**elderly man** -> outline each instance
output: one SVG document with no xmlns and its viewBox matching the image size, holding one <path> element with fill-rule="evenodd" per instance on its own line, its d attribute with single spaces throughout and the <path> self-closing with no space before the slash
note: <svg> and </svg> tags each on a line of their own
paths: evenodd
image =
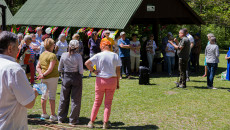
<svg viewBox="0 0 230 130">
<path fill-rule="evenodd" d="M 126 36 L 125 32 L 122 32 L 120 33 L 121 39 L 118 40 L 119 52 L 119 57 L 120 57 L 122 62 L 122 66 L 120 72 L 121 70 L 120 76 L 121 74 L 120 79 L 122 79 L 122 69 L 126 74 L 126 76 L 129 80 L 130 78 L 131 69 L 130 54 L 130 48 L 131 48 L 129 39 L 126 38 Z"/>
<path fill-rule="evenodd" d="M 38 32 L 34 35 L 36 35 L 36 40 L 40 42 L 41 44 L 42 40 L 42 35 L 43 37 L 42 33 L 42 29 L 43 28 L 39 27 L 35 30 Z"/>
<path fill-rule="evenodd" d="M 15 60 L 18 50 L 18 40 L 16 35 L 10 32 L 4 31 L 0 34 L 0 90 L 0 100 L 1 104 L 0 105 L 0 129 L 5 130 L 13 130 L 18 129 L 23 130 L 28 129 L 27 118 L 27 109 L 31 109 L 34 105 L 35 104 L 35 100 L 38 94 L 36 90 L 31 87 L 27 79 L 24 71 L 19 64 L 15 62 Z"/>
<path fill-rule="evenodd" d="M 190 51 L 190 42 L 188 38 L 186 36 L 186 31 L 185 29 L 181 29 L 179 32 L 179 36 L 181 39 L 180 44 L 176 38 L 173 40 L 178 44 L 176 45 L 171 41 L 170 40 L 168 41 L 173 47 L 174 45 L 174 48 L 178 50 L 177 52 L 179 59 L 179 65 L 180 77 L 180 81 L 178 85 L 178 87 L 182 88 L 186 88 L 186 70 L 188 62 Z"/>
</svg>

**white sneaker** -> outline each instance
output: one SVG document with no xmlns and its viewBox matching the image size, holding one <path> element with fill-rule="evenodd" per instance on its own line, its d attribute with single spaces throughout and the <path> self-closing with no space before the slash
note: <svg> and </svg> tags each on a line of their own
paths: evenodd
<svg viewBox="0 0 230 130">
<path fill-rule="evenodd" d="M 48 119 L 49 119 L 50 116 L 47 114 L 41 114 L 41 118 Z"/>
<path fill-rule="evenodd" d="M 58 119 L 56 115 L 55 116 L 51 115 L 50 117 L 50 121 L 57 121 Z"/>
</svg>

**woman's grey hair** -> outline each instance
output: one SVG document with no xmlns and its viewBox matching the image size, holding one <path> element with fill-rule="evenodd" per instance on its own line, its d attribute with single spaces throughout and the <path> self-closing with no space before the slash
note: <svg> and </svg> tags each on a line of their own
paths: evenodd
<svg viewBox="0 0 230 130">
<path fill-rule="evenodd" d="M 214 34 L 212 33 L 210 33 L 206 36 L 209 37 L 214 37 Z"/>
<path fill-rule="evenodd" d="M 24 41 L 31 40 L 32 40 L 32 39 L 31 35 L 27 35 L 24 37 Z"/>
<path fill-rule="evenodd" d="M 42 27 L 37 27 L 36 31 L 38 31 L 42 30 Z"/>
<path fill-rule="evenodd" d="M 61 40 L 62 37 L 66 37 L 66 35 L 62 33 L 62 34 L 59 35 L 58 40 Z"/>
<path fill-rule="evenodd" d="M 10 44 L 14 44 L 15 45 L 18 39 L 17 35 L 13 33 L 6 31 L 4 31 L 0 33 L 0 54 L 3 54 L 7 49 Z"/>
<path fill-rule="evenodd" d="M 18 37 L 22 37 L 23 40 L 24 35 L 22 33 L 18 33 L 17 37 L 18 35 Z"/>
</svg>

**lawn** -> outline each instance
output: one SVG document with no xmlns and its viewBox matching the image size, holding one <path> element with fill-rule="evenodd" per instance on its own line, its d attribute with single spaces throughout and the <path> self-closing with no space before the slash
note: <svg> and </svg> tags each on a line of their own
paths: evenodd
<svg viewBox="0 0 230 130">
<path fill-rule="evenodd" d="M 220 80 L 221 72 L 226 70 L 227 63 L 224 57 L 227 51 L 222 51 L 220 57 L 220 62 L 218 66 L 218 70 L 214 82 L 214 86 L 219 89 L 215 90 L 206 89 L 206 78 L 201 77 L 204 73 L 203 66 L 204 56 L 202 53 L 200 60 L 201 68 L 199 74 L 191 74 L 191 81 L 187 83 L 187 89 L 183 89 L 175 88 L 174 82 L 178 78 L 175 76 L 170 78 L 167 74 L 161 73 L 155 73 L 150 80 L 151 85 L 138 85 L 138 77 L 134 77 L 137 79 L 122 79 L 120 82 L 120 89 L 115 92 L 110 119 L 112 125 L 112 129 L 179 129 L 230 129 L 230 113 L 228 112 L 230 105 L 230 93 L 226 90 L 230 89 L 229 82 Z M 82 104 L 80 118 L 81 125 L 74 127 L 70 126 L 67 124 L 60 125 L 56 123 L 51 123 L 48 121 L 41 121 L 38 119 L 41 112 L 40 96 L 37 97 L 35 108 L 28 110 L 29 120 L 29 129 L 46 129 L 50 128 L 53 129 L 57 128 L 62 129 L 87 129 L 85 127 L 89 120 L 94 99 L 94 87 L 95 77 L 87 78 L 87 77 L 83 79 L 83 89 Z M 102 105 L 99 111 L 96 122 L 96 129 L 101 129 L 102 127 L 104 105 Z M 59 83 L 56 100 L 56 110 L 57 112 L 60 96 L 61 83 L 60 85 Z M 47 105 L 48 114 L 50 114 L 49 105 Z M 89 72 L 85 72 L 84 75 L 87 76 Z"/>
</svg>

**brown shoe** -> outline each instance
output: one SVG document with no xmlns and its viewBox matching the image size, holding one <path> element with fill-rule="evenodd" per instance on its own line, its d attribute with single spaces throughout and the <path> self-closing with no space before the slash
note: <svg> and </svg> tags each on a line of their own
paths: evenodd
<svg viewBox="0 0 230 130">
<path fill-rule="evenodd" d="M 93 127 L 94 129 L 94 124 L 91 120 L 88 124 L 88 128 L 92 129 Z"/>
<path fill-rule="evenodd" d="M 108 129 L 112 126 L 108 123 L 110 122 L 104 122 L 103 125 L 103 129 Z"/>
</svg>

